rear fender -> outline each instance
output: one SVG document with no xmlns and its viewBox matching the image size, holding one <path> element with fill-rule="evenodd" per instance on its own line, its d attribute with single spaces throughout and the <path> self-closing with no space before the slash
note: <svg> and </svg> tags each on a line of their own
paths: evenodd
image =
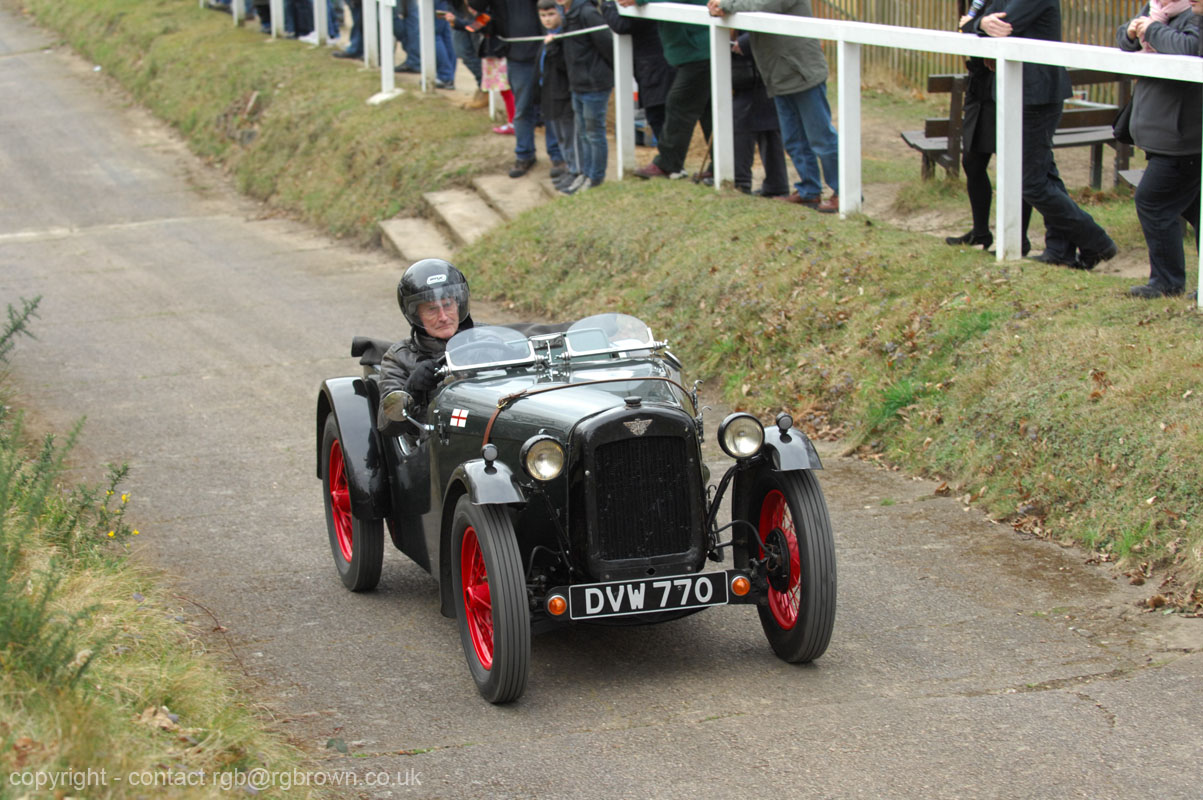
<svg viewBox="0 0 1203 800">
<path fill-rule="evenodd" d="M 364 519 L 379 519 L 387 517 L 390 507 L 386 464 L 374 424 L 369 389 L 363 378 L 344 377 L 325 381 L 320 390 L 316 411 L 316 461 L 318 478 L 322 475 L 322 443 L 325 421 L 329 413 L 334 413 L 339 429 L 350 493 L 350 498 L 353 514 Z"/>
</svg>

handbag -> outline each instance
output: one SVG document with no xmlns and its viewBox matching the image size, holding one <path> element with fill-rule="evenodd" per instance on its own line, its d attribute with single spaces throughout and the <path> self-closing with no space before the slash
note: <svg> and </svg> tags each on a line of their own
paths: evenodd
<svg viewBox="0 0 1203 800">
<path fill-rule="evenodd" d="M 1131 145 L 1135 144 L 1130 129 L 1130 122 L 1133 103 L 1130 99 L 1123 108 L 1119 110 L 1113 123 L 1113 135 L 1117 142 L 1124 144 Z"/>
</svg>

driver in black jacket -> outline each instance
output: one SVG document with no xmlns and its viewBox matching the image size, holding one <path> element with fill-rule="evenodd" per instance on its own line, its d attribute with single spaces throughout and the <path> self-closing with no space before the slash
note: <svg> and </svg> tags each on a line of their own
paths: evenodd
<svg viewBox="0 0 1203 800">
<path fill-rule="evenodd" d="M 469 311 L 469 287 L 462 272 L 445 260 L 431 258 L 418 261 L 409 267 L 399 282 L 397 290 L 398 302 L 405 318 L 411 325 L 411 336 L 391 346 L 382 358 L 380 387 L 381 407 L 377 426 L 384 431 L 390 420 L 383 410 L 400 399 L 400 395 L 390 398 L 396 392 L 404 391 L 413 398 L 408 408 L 408 415 L 423 420 L 430 394 L 438 383 L 436 374 L 448 340 L 458 332 L 473 327 Z"/>
</svg>

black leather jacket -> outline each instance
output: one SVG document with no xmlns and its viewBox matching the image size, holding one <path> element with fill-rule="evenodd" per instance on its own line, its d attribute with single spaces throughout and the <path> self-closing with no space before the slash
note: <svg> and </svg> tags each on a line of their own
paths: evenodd
<svg viewBox="0 0 1203 800">
<path fill-rule="evenodd" d="M 409 337 L 391 346 L 381 359 L 380 399 L 384 399 L 391 392 L 404 390 L 409 376 L 421 361 L 439 358 L 445 353 L 447 341 L 430 336 L 423 328 L 413 328 Z M 410 411 L 410 415 L 418 419 L 425 419 L 429 396 L 414 396 Z M 469 315 L 460 325 L 457 332 L 473 327 L 474 323 Z M 384 429 L 388 422 L 383 414 L 378 414 L 378 427 Z"/>
</svg>

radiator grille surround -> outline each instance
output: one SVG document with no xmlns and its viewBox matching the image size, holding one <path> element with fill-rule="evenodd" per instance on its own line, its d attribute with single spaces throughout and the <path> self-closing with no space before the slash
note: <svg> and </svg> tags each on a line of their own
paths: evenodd
<svg viewBox="0 0 1203 800">
<path fill-rule="evenodd" d="M 695 572 L 703 566 L 705 538 L 700 451 L 692 418 L 676 408 L 613 409 L 578 425 L 575 437 L 580 491 L 572 492 L 574 541 L 594 580 L 611 580 Z"/>
</svg>

